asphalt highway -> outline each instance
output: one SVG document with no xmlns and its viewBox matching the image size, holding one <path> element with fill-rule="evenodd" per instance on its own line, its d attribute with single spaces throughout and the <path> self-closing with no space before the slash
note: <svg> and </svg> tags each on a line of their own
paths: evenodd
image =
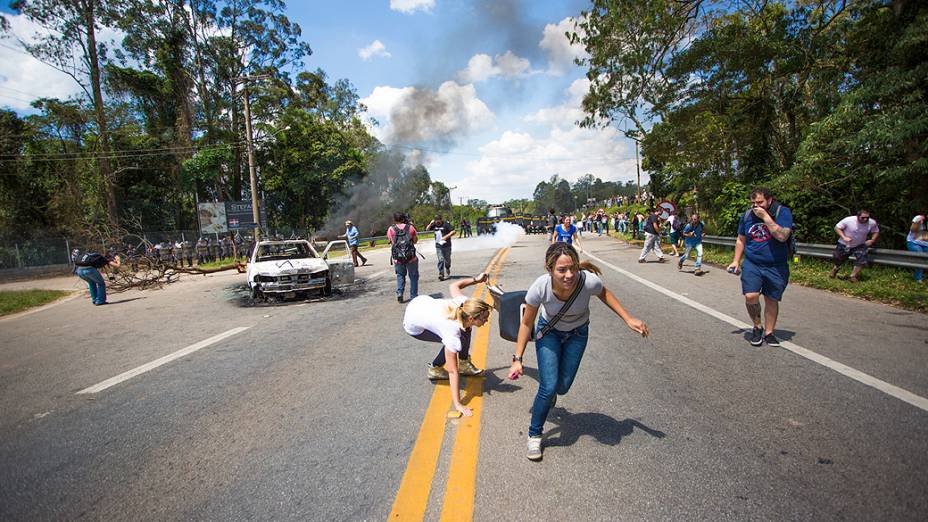
<svg viewBox="0 0 928 522">
<path fill-rule="evenodd" d="M 111 306 L 95 307 L 84 297 L 0 322 L 0 520 L 372 520 L 399 519 L 550 520 L 925 520 L 928 510 L 928 316 L 797 286 L 786 289 L 777 332 L 785 347 L 750 347 L 738 322 L 748 322 L 737 278 L 714 266 L 704 277 L 678 271 L 672 263 L 636 263 L 638 250 L 596 235 L 583 238 L 588 258 L 602 267 L 604 281 L 631 313 L 649 323 L 652 337 L 642 340 L 597 300 L 592 305 L 589 344 L 572 390 L 560 398 L 545 427 L 544 460 L 534 463 L 525 459 L 525 441 L 537 377 L 533 347 L 526 351 L 526 376 L 514 382 L 505 378 L 514 344 L 499 338 L 497 318 L 475 335 L 474 361 L 489 368 L 485 376 L 465 382 L 465 399 L 476 411 L 474 418 L 448 420 L 448 386 L 429 383 L 425 368 L 439 347 L 405 335 L 386 249 L 369 253 L 370 265 L 357 269 L 357 283 L 330 299 L 254 305 L 243 290 L 244 275 L 227 273 L 187 278 L 162 290 L 110 295 Z M 455 251 L 452 274 L 467 277 L 487 268 L 506 290 L 524 289 L 543 272 L 544 239 L 528 235 L 509 247 Z M 419 294 L 448 295 L 447 282 L 438 281 L 431 247 L 424 243 Z M 480 284 L 464 291 L 486 296 Z"/>
</svg>

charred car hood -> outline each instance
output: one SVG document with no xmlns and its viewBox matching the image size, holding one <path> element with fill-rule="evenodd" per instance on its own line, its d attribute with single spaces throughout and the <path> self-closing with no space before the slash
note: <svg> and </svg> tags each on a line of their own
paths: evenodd
<svg viewBox="0 0 928 522">
<path fill-rule="evenodd" d="M 287 275 L 301 273 L 313 273 L 328 270 L 328 266 L 325 260 L 317 258 L 309 258 L 305 259 L 279 260 L 269 261 L 265 261 L 254 263 L 249 272 L 253 275 L 263 275 L 272 276 Z"/>
</svg>

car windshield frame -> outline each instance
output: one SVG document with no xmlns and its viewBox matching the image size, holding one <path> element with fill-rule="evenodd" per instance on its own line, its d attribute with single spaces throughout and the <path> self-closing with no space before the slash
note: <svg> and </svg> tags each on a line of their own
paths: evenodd
<svg viewBox="0 0 928 522">
<path fill-rule="evenodd" d="M 258 262 L 288 260 L 301 259 L 312 259 L 318 257 L 308 243 L 302 242 L 295 242 L 291 243 L 281 243 L 259 244 L 255 253 L 255 261 Z M 276 251 L 267 253 L 262 255 L 262 249 L 276 249 Z"/>
</svg>

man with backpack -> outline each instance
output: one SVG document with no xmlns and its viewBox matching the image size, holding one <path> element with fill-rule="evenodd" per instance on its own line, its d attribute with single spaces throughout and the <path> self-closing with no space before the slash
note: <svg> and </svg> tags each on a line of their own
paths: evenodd
<svg viewBox="0 0 928 522">
<path fill-rule="evenodd" d="M 391 261 L 394 266 L 397 284 L 397 302 L 402 303 L 405 287 L 405 280 L 408 275 L 410 286 L 410 300 L 418 296 L 418 282 L 419 276 L 417 252 L 415 246 L 417 242 L 417 231 L 407 220 L 406 216 L 400 212 L 394 212 L 394 224 L 387 231 L 387 236 L 391 243 Z"/>
<path fill-rule="evenodd" d="M 105 281 L 98 270 L 109 266 L 117 268 L 121 265 L 119 255 L 109 257 L 95 252 L 87 252 L 75 263 L 76 271 L 76 275 L 87 283 L 89 288 L 91 300 L 94 305 L 103 305 L 107 304 L 106 298 Z"/>
<path fill-rule="evenodd" d="M 755 347 L 766 342 L 768 346 L 776 347 L 781 345 L 774 334 L 780 302 L 789 279 L 789 259 L 791 255 L 793 220 L 790 209 L 775 201 L 767 188 L 755 188 L 750 195 L 752 208 L 745 212 L 739 223 L 733 261 L 727 268 L 730 273 L 741 273 L 741 284 L 747 310 L 753 323 L 753 328 L 750 343 Z M 762 324 L 760 295 L 764 295 L 764 311 Z M 738 268 L 744 254 L 744 264 Z"/>
</svg>

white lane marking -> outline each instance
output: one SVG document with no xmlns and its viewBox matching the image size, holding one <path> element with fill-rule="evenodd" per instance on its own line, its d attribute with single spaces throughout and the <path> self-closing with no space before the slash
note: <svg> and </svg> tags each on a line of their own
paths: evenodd
<svg viewBox="0 0 928 522">
<path fill-rule="evenodd" d="M 928 412 L 928 399 L 920 396 L 826 357 L 791 342 L 780 340 L 781 347 L 809 360 L 824 366 L 861 383 L 876 389 L 923 410 Z M 744 330 L 751 329 L 750 325 L 679 294 L 607 262 L 588 252 L 584 251 L 587 256 L 623 275 L 659 292 L 731 325 Z"/>
<path fill-rule="evenodd" d="M 77 394 L 90 394 L 97 393 L 122 382 L 172 361 L 199 350 L 210 345 L 249 329 L 251 327 L 237 327 L 194 344 L 175 352 L 143 365 L 106 380 L 100 383 L 77 392 Z"/>
</svg>

